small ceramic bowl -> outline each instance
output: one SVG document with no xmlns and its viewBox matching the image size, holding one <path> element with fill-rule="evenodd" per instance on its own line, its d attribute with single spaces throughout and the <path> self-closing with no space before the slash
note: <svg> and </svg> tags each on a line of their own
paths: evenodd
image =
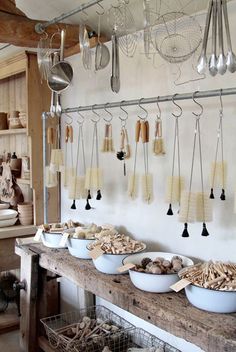
<svg viewBox="0 0 236 352">
<path fill-rule="evenodd" d="M 81 259 L 91 259 L 91 257 L 89 255 L 89 251 L 87 248 L 87 246 L 91 244 L 94 240 L 95 239 L 85 239 L 75 238 L 69 237 L 67 241 L 68 249 L 71 255 Z"/>
<path fill-rule="evenodd" d="M 179 279 L 178 275 L 177 273 L 171 274 L 154 274 L 136 271 L 131 269 L 129 272 L 130 278 L 134 286 L 141 290 L 148 292 L 157 293 L 162 293 L 171 292 L 170 286 L 176 283 Z M 193 261 L 189 258 L 178 254 L 162 252 L 147 252 L 145 253 L 134 254 L 127 257 L 122 261 L 124 265 L 128 263 L 136 264 L 140 264 L 142 260 L 147 257 L 153 260 L 158 257 L 162 257 L 168 260 L 171 260 L 173 256 L 178 256 L 182 258 L 184 267 L 188 266 L 193 265 Z"/>
<path fill-rule="evenodd" d="M 63 234 L 61 233 L 57 233 L 43 232 L 41 238 L 43 243 L 46 247 L 53 248 L 67 248 L 67 246 L 60 246 L 60 242 L 62 238 Z"/>
</svg>

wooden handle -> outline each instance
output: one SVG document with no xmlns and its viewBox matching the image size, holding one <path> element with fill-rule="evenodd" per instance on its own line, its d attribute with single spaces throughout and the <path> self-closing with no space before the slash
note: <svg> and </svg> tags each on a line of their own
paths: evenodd
<svg viewBox="0 0 236 352">
<path fill-rule="evenodd" d="M 105 138 L 109 138 L 109 136 L 110 124 L 106 124 L 105 127 Z"/>
<path fill-rule="evenodd" d="M 139 141 L 141 129 L 141 124 L 139 120 L 136 122 L 135 138 L 136 143 L 140 142 Z"/>
<path fill-rule="evenodd" d="M 147 122 L 143 121 L 141 123 L 141 133 L 142 143 L 146 143 L 147 139 L 146 140 L 147 136 L 146 123 Z"/>
<path fill-rule="evenodd" d="M 158 137 L 161 138 L 162 136 L 162 122 L 159 118 L 159 120 L 157 120 L 156 125 L 156 132 Z"/>
<path fill-rule="evenodd" d="M 69 126 L 66 126 L 65 133 L 65 143 L 67 143 L 69 138 Z"/>
<path fill-rule="evenodd" d="M 149 122 L 147 121 L 145 121 L 146 131 L 146 143 L 150 142 L 149 141 Z"/>
<path fill-rule="evenodd" d="M 73 143 L 73 127 L 71 126 L 67 127 L 69 128 L 69 138 L 71 143 Z"/>
<path fill-rule="evenodd" d="M 122 129 L 121 134 L 121 140 L 120 149 L 123 150 L 124 148 L 125 134 L 124 129 Z"/>
<path fill-rule="evenodd" d="M 47 130 L 47 143 L 52 145 L 54 142 L 54 131 L 53 127 L 48 127 Z"/>
</svg>

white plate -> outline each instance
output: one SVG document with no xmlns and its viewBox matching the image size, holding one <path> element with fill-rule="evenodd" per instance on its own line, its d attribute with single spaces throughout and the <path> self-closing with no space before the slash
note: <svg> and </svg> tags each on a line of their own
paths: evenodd
<svg viewBox="0 0 236 352">
<path fill-rule="evenodd" d="M 0 220 L 0 228 L 2 227 L 6 227 L 11 226 L 15 224 L 17 222 L 18 218 L 14 218 L 12 219 L 4 220 Z"/>
<path fill-rule="evenodd" d="M 4 220 L 11 219 L 15 218 L 18 214 L 17 211 L 10 209 L 2 209 L 4 210 L 0 210 L 0 220 Z"/>
<path fill-rule="evenodd" d="M 0 203 L 0 210 L 4 209 L 8 209 L 10 205 L 9 203 Z"/>
</svg>

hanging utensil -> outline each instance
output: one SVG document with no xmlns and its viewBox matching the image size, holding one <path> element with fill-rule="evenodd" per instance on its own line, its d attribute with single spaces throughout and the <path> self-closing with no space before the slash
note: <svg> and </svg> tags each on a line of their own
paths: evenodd
<svg viewBox="0 0 236 352">
<path fill-rule="evenodd" d="M 212 20 L 212 53 L 209 60 L 209 71 L 212 76 L 214 76 L 216 75 L 218 71 L 217 66 L 216 45 L 217 37 L 217 0 L 213 0 Z"/>
<path fill-rule="evenodd" d="M 150 27 L 151 23 L 150 14 L 150 0 L 143 0 L 143 4 L 144 22 L 143 38 L 144 44 L 144 52 L 147 59 L 150 59 L 150 55 L 151 39 L 151 32 Z"/>
<path fill-rule="evenodd" d="M 218 18 L 219 36 L 219 53 L 217 61 L 217 67 L 219 74 L 223 75 L 226 71 L 227 70 L 226 59 L 224 54 L 223 35 L 222 15 L 222 1 L 220 0 L 218 0 L 218 8 L 217 6 Z"/>
<path fill-rule="evenodd" d="M 202 49 L 199 59 L 198 58 L 197 70 L 199 74 L 202 74 L 206 72 L 207 64 L 207 59 L 206 54 L 207 46 L 209 31 L 210 24 L 212 13 L 213 4 L 213 0 L 210 0 L 209 2 L 207 15 L 206 19 L 206 23 L 203 40 Z"/>
<path fill-rule="evenodd" d="M 65 30 L 61 30 L 61 38 L 60 57 L 60 61 L 51 67 L 50 72 L 48 78 L 48 85 L 51 90 L 59 94 L 63 91 L 69 87 L 73 78 L 73 70 L 70 64 L 66 61 L 64 61 L 64 56 L 65 34 Z"/>
<path fill-rule="evenodd" d="M 112 69 L 111 84 L 111 88 L 113 92 L 118 93 L 120 89 L 120 73 L 119 54 L 119 48 L 117 35 L 114 32 L 111 37 L 112 45 Z"/>
<path fill-rule="evenodd" d="M 50 169 L 50 166 L 46 166 L 45 175 L 45 184 L 47 188 L 51 188 L 56 187 L 58 183 L 57 174 L 52 172 Z M 54 128 L 50 126 L 50 127 L 47 128 L 47 137 L 48 151 L 49 155 L 51 155 L 51 151 L 55 142 L 55 133 Z"/>
<path fill-rule="evenodd" d="M 104 13 L 104 9 L 103 8 L 103 13 L 98 13 L 97 11 L 98 17 L 98 41 L 96 46 L 95 55 L 95 71 L 103 69 L 109 64 L 110 58 L 110 53 L 108 48 L 105 44 L 101 43 L 100 38 L 101 17 Z"/>
<path fill-rule="evenodd" d="M 162 136 L 162 127 L 161 112 L 160 107 L 157 100 L 157 106 L 159 111 L 159 115 L 157 114 L 156 118 L 155 127 L 155 131 L 153 145 L 153 153 L 156 155 L 161 155 L 165 154 L 164 146 L 164 142 Z"/>
<path fill-rule="evenodd" d="M 174 142 L 173 150 L 172 167 L 172 171 L 171 176 L 168 177 L 167 182 L 166 200 L 169 204 L 169 209 L 168 207 L 167 215 L 173 215 L 172 205 L 176 202 L 180 203 L 181 194 L 184 187 L 184 182 L 182 177 L 181 176 L 180 154 L 179 131 L 179 118 L 182 114 L 182 109 L 174 100 L 174 99 L 176 95 L 177 94 L 173 95 L 172 100 L 173 104 L 177 106 L 180 110 L 180 112 L 177 116 L 175 113 L 172 113 L 172 116 L 175 117 L 175 121 Z M 178 171 L 177 175 L 175 175 L 175 171 L 176 153 L 177 155 L 177 167 Z"/>
<path fill-rule="evenodd" d="M 117 153 L 116 155 L 118 160 L 123 161 L 124 165 L 123 163 L 124 176 L 126 176 L 126 159 L 129 159 L 131 155 L 131 150 L 129 142 L 128 133 L 127 129 L 126 128 L 126 122 L 128 118 L 128 112 L 122 107 L 122 103 L 124 102 L 123 100 L 120 104 L 120 109 L 125 112 L 126 116 L 125 118 L 122 118 L 120 115 L 119 118 L 121 122 L 120 141 L 120 149 Z"/>
<path fill-rule="evenodd" d="M 139 177 L 136 175 L 137 157 L 137 149 L 140 137 L 141 131 L 141 123 L 139 119 L 136 123 L 135 130 L 135 150 L 134 161 L 133 174 L 131 174 L 129 178 L 128 193 L 131 198 L 134 199 L 137 197 L 138 189 L 137 177 Z"/>
<path fill-rule="evenodd" d="M 225 27 L 226 31 L 227 43 L 228 47 L 228 51 L 226 55 L 226 63 L 228 70 L 232 73 L 236 71 L 236 58 L 234 53 L 232 49 L 232 44 L 231 40 L 229 24 L 228 15 L 227 4 L 226 0 L 222 0 L 223 11 L 224 15 Z"/>
<path fill-rule="evenodd" d="M 216 150 L 215 155 L 215 159 L 213 163 L 212 162 L 211 179 L 211 184 L 210 199 L 214 199 L 214 188 L 216 185 L 220 186 L 222 190 L 221 193 L 220 197 L 221 201 L 226 199 L 225 194 L 226 179 L 227 171 L 227 166 L 225 161 L 224 160 L 224 152 L 223 131 L 223 113 L 222 94 L 222 90 L 220 93 L 220 101 L 221 107 L 219 111 L 219 122 L 217 136 Z M 219 148 L 221 149 L 220 154 L 221 152 L 221 160 L 219 163 L 218 158 L 218 156 Z"/>
</svg>

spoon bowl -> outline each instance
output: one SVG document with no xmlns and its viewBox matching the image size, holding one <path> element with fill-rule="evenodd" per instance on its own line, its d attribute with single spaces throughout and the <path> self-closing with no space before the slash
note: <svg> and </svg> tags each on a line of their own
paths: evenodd
<svg viewBox="0 0 236 352">
<path fill-rule="evenodd" d="M 228 70 L 232 73 L 234 73 L 236 70 L 236 58 L 235 54 L 231 51 L 228 51 L 228 52 L 226 56 L 226 63 Z"/>
<path fill-rule="evenodd" d="M 108 47 L 102 43 L 98 42 L 97 47 L 96 45 L 95 60 L 95 67 L 96 71 L 99 70 L 104 69 L 109 64 L 110 60 L 110 53 Z"/>
</svg>

